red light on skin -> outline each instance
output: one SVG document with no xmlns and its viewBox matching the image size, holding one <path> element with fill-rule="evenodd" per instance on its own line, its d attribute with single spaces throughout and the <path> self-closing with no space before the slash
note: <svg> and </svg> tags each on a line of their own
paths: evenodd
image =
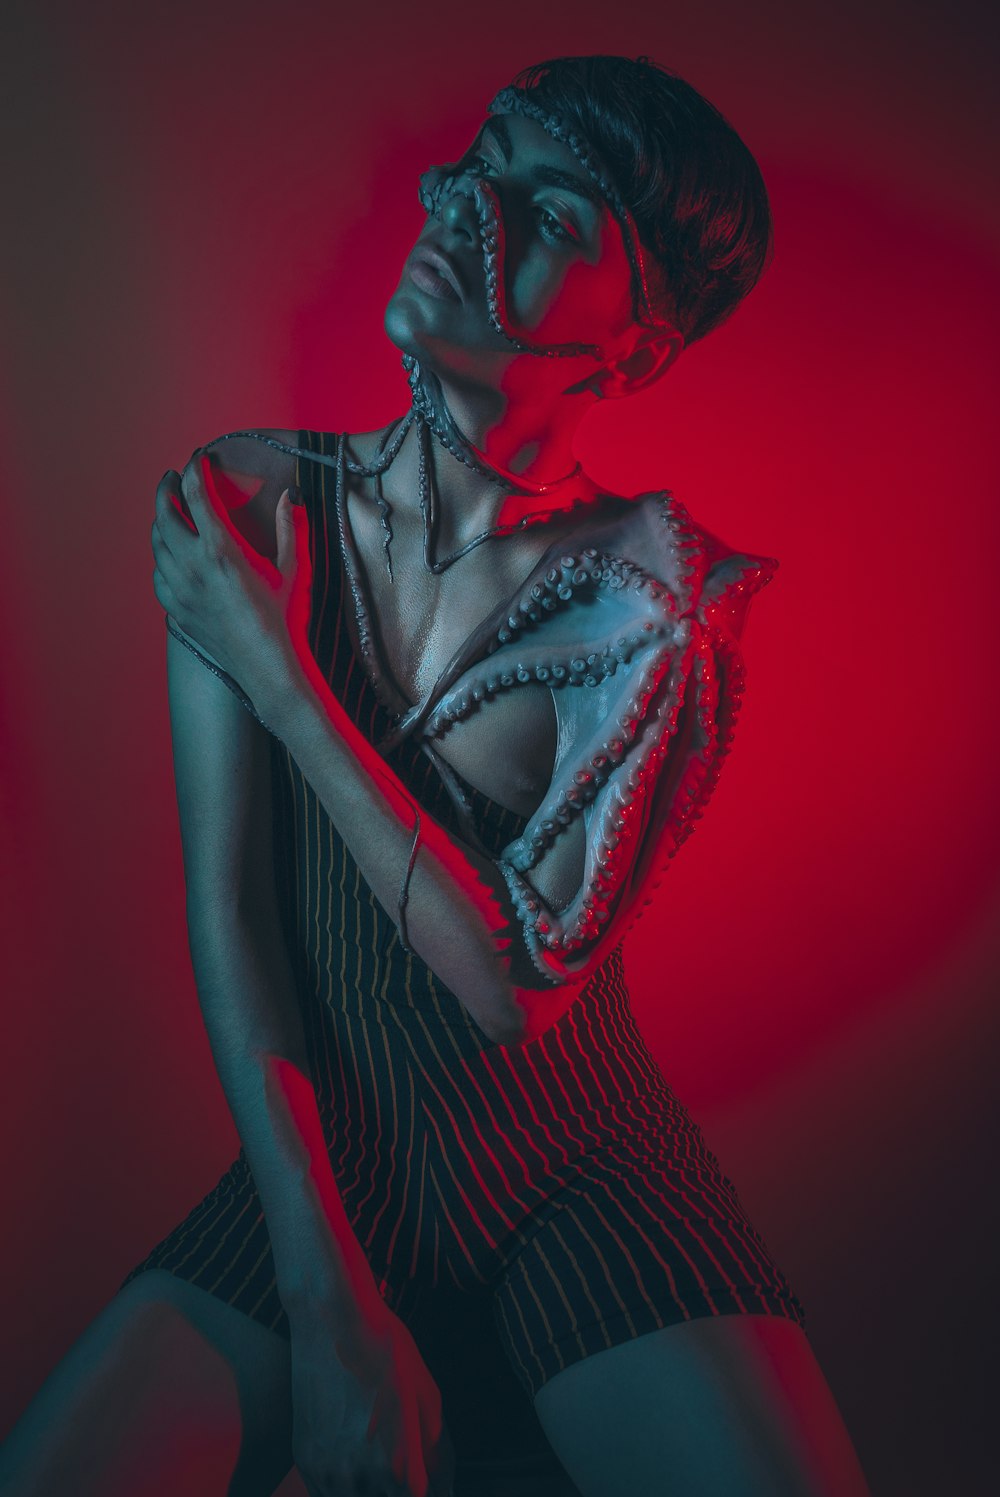
<svg viewBox="0 0 1000 1497">
<path fill-rule="evenodd" d="M 334 1179 L 320 1118 L 315 1090 L 311 1081 L 294 1063 L 282 1056 L 270 1055 L 264 1061 L 264 1085 L 269 1107 L 276 1116 L 276 1127 L 283 1132 L 289 1159 L 289 1168 L 304 1175 L 312 1184 L 323 1217 L 343 1258 L 343 1270 L 348 1278 L 350 1293 L 362 1313 L 363 1318 L 374 1330 L 385 1315 L 385 1304 L 377 1293 L 370 1267 L 355 1236 Z M 282 1121 L 291 1122 L 292 1128 L 282 1127 Z"/>
</svg>

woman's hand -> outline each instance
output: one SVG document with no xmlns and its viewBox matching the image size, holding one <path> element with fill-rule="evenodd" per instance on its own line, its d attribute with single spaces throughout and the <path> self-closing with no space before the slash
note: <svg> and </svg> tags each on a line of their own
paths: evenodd
<svg viewBox="0 0 1000 1497">
<path fill-rule="evenodd" d="M 443 1423 L 440 1393 L 406 1325 L 386 1308 L 376 1326 L 367 1325 L 335 1343 L 321 1322 L 304 1329 L 292 1326 L 293 1456 L 311 1497 L 452 1497 L 455 1461 L 451 1440 Z"/>
<path fill-rule="evenodd" d="M 170 469 L 157 486 L 152 545 L 155 559 L 154 590 L 161 607 L 256 701 L 308 656 L 307 628 L 309 619 L 311 574 L 308 523 L 304 506 L 292 503 L 288 489 L 283 492 L 276 508 L 276 559 L 274 563 L 250 547 L 235 527 L 213 483 L 211 454 L 201 449 L 194 454 L 182 477 Z M 192 520 L 183 512 L 185 500 Z"/>
</svg>

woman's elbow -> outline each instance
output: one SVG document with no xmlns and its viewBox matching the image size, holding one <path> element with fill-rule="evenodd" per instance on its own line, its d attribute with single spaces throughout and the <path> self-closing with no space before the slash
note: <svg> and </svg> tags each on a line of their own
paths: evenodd
<svg viewBox="0 0 1000 1497">
<path fill-rule="evenodd" d="M 554 988 L 517 988 L 514 994 L 515 1016 L 510 1019 L 504 1037 L 497 1042 L 515 1048 L 537 1039 L 562 1017 L 577 999 L 585 979 L 577 978 L 565 982 Z"/>
</svg>

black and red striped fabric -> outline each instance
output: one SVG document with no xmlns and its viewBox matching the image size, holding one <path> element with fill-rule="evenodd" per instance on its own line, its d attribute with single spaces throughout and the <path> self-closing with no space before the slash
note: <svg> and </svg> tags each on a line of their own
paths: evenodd
<svg viewBox="0 0 1000 1497">
<path fill-rule="evenodd" d="M 515 1449 L 517 1425 L 527 1444 L 540 1441 L 530 1401 L 545 1381 L 576 1360 L 663 1326 L 710 1314 L 768 1314 L 805 1322 L 804 1308 L 744 1209 L 737 1192 L 645 1045 L 632 1015 L 619 949 L 612 953 L 557 1023 L 519 1048 L 495 1044 L 420 958 L 402 949 L 397 928 L 376 899 L 317 797 L 280 741 L 272 740 L 277 871 L 284 928 L 296 978 L 320 1112 L 338 1189 L 387 1302 L 408 1323 L 442 1387 L 446 1418 L 461 1451 L 466 1407 L 488 1444 L 492 1416 L 497 1449 Z M 184 1277 L 283 1335 L 288 1333 L 260 1202 L 243 1152 L 215 1187 L 127 1278 L 154 1266 Z M 334 469 L 299 458 L 296 474 L 309 515 L 313 560 L 312 646 L 339 699 L 368 739 L 376 743 L 392 724 L 351 644 L 334 507 Z M 428 812 L 459 836 L 453 805 L 431 762 L 410 739 L 391 754 L 392 765 Z M 482 840 L 495 855 L 523 828 L 523 819 L 467 786 Z M 333 456 L 336 434 L 300 431 L 300 447 Z"/>
</svg>

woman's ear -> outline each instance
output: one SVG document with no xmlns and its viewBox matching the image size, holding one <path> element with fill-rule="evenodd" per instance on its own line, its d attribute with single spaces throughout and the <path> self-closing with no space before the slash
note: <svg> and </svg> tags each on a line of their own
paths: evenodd
<svg viewBox="0 0 1000 1497">
<path fill-rule="evenodd" d="M 611 362 L 587 382 L 598 396 L 605 399 L 622 398 L 635 394 L 651 385 L 670 368 L 684 348 L 684 336 L 676 329 L 647 329 L 642 329 L 631 352 Z"/>
</svg>

